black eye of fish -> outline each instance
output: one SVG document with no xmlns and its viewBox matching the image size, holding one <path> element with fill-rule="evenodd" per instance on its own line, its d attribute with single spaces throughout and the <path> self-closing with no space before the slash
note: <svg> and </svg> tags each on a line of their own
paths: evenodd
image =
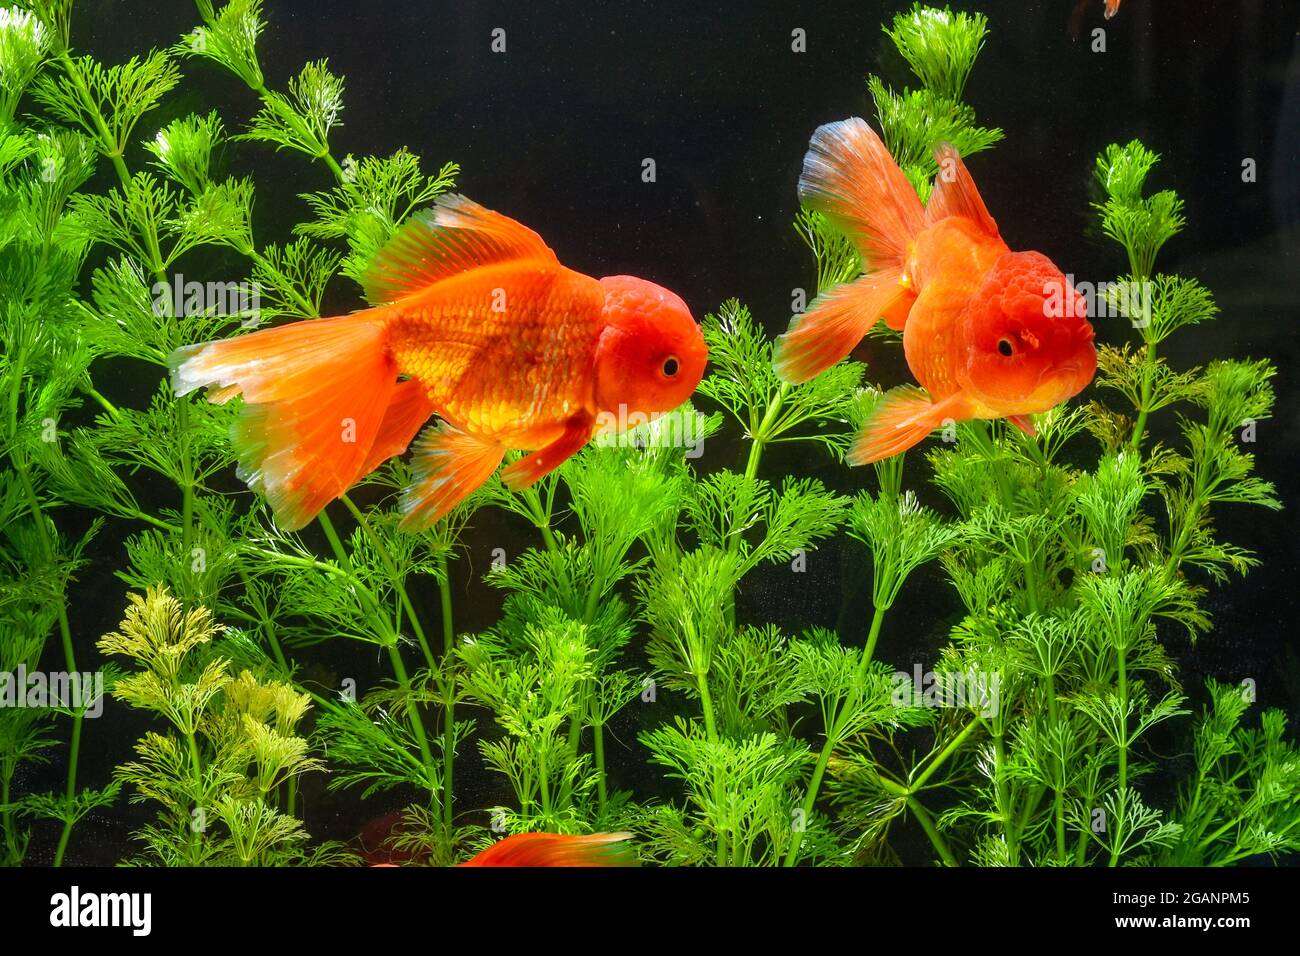
<svg viewBox="0 0 1300 956">
<path fill-rule="evenodd" d="M 998 341 L 997 347 L 1000 354 L 1004 356 L 1009 357 L 1013 355 L 1013 347 L 1011 342 L 1008 338 L 1003 338 Z"/>
<path fill-rule="evenodd" d="M 676 375 L 679 369 L 679 363 L 677 357 L 671 356 L 663 362 L 663 372 L 665 376 L 672 377 Z"/>
</svg>

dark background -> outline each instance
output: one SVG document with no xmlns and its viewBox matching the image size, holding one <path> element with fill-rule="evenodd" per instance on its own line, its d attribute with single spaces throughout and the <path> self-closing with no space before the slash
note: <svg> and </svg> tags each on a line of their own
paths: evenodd
<svg viewBox="0 0 1300 956">
<path fill-rule="evenodd" d="M 910 2 L 583 3 L 266 1 L 269 28 L 258 46 L 269 87 L 280 90 L 307 59 L 323 58 L 348 80 L 344 124 L 331 138 L 334 155 L 388 154 L 405 145 L 422 157 L 429 173 L 449 159 L 462 164 L 459 190 L 538 229 L 567 266 L 596 276 L 631 272 L 680 292 L 698 317 L 736 295 L 776 334 L 788 321 L 792 287 L 814 284 L 810 258 L 791 228 L 800 162 L 813 128 L 853 114 L 875 119 L 864 78 L 874 71 L 896 88 L 915 81 L 879 27 Z M 1012 248 L 1040 249 L 1079 280 L 1108 281 L 1126 268 L 1121 248 L 1099 236 L 1091 206 L 1094 157 L 1108 144 L 1138 137 L 1163 156 L 1147 189 L 1175 188 L 1186 201 L 1187 230 L 1165 247 L 1158 269 L 1198 277 L 1215 293 L 1223 313 L 1216 323 L 1178 333 L 1164 352 L 1176 368 L 1218 357 L 1269 357 L 1279 368 L 1277 417 L 1258 428 L 1258 471 L 1292 504 L 1300 395 L 1295 384 L 1300 201 L 1295 177 L 1300 110 L 1296 4 L 1279 0 L 1126 0 L 1113 21 L 1101 19 L 1102 0 L 1000 0 L 952 5 L 987 13 L 992 30 L 965 92 L 982 125 L 1004 128 L 1006 140 L 969 162 L 984 197 Z M 1257 681 L 1260 703 L 1300 714 L 1294 515 L 1232 505 L 1217 512 L 1224 537 L 1258 552 L 1263 564 L 1247 578 L 1210 591 L 1216 628 L 1193 648 L 1176 630 L 1164 635 L 1195 698 L 1204 675 Z M 755 572 L 743 590 L 741 615 L 798 629 L 809 623 L 840 625 L 845 641 L 862 641 L 866 623 L 862 549 L 841 539 L 810 555 L 808 572 L 792 587 L 784 566 Z M 73 45 L 109 64 L 174 40 L 199 20 L 191 5 L 179 0 L 80 0 L 73 22 Z M 227 149 L 228 171 L 257 179 L 257 239 L 282 241 L 309 212 L 295 194 L 334 185 L 327 168 L 250 142 Z M 902 666 L 933 661 L 959 608 L 947 585 L 934 570 L 918 573 L 885 623 L 879 655 Z M 534 543 L 526 529 L 504 516 L 483 515 L 456 570 L 457 627 L 470 631 L 493 623 L 501 596 L 480 581 L 494 546 L 514 553 Z M 259 107 L 254 93 L 210 62 L 187 60 L 183 85 L 138 131 L 142 140 L 175 113 L 216 108 L 235 132 Z M 110 572 L 122 563 L 122 528 L 101 536 L 97 563 L 77 584 L 71 613 L 81 652 L 120 619 L 125 587 Z M 87 723 L 83 781 L 101 784 L 142 728 L 112 702 L 104 720 Z M 401 800 L 377 798 L 365 807 L 317 788 L 307 794 L 308 829 L 317 837 L 345 837 Z M 123 855 L 131 822 L 121 804 L 74 831 L 70 862 L 111 862 Z M 629 712 L 610 740 L 612 786 L 656 786 L 634 734 L 665 716 Z M 862 486 L 865 477 L 798 445 L 766 454 L 763 474 L 812 474 L 845 491 Z M 371 648 L 341 643 L 302 654 L 366 684 L 385 676 Z M 157 385 L 156 369 L 115 365 L 96 376 L 99 388 L 115 400 L 142 405 Z M 468 747 L 462 805 L 479 806 L 507 798 L 496 779 L 475 773 Z M 859 355 L 873 363 L 871 378 L 892 384 L 908 379 L 900 360 L 875 344 Z M 707 446 L 703 467 L 735 467 L 742 451 L 733 434 Z M 341 279 L 326 299 L 332 312 L 360 306 L 358 291 Z M 26 783 L 43 790 L 62 786 L 58 760 Z M 1132 339 L 1126 324 L 1099 326 L 1102 342 Z M 1172 436 L 1173 414 L 1154 417 L 1156 437 Z M 791 30 L 807 31 L 807 53 L 791 52 Z M 642 159 L 656 160 L 657 183 L 641 182 Z M 506 30 L 506 53 L 490 51 L 492 30 Z M 1257 160 L 1257 182 L 1241 182 L 1245 158 Z M 1095 28 L 1104 28 L 1106 52 L 1091 49 Z M 436 594 L 416 596 L 436 621 Z M 39 833 L 31 859 L 40 861 L 45 841 Z"/>
</svg>

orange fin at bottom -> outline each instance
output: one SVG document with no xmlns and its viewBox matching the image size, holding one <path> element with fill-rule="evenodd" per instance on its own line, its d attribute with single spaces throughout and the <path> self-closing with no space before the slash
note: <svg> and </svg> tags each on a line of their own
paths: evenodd
<svg viewBox="0 0 1300 956">
<path fill-rule="evenodd" d="M 1013 415 L 1008 417 L 1008 421 L 1024 432 L 1028 436 L 1033 437 L 1037 434 L 1036 429 L 1031 416 L 1027 415 Z"/>
<path fill-rule="evenodd" d="M 848 461 L 850 465 L 863 465 L 897 455 L 916 445 L 948 420 L 962 420 L 970 416 L 962 393 L 956 393 L 934 404 L 924 391 L 914 386 L 907 385 L 893 388 L 883 396 L 862 429 L 849 452 Z"/>
<path fill-rule="evenodd" d="M 595 419 L 584 413 L 568 420 L 561 435 L 549 444 L 512 463 L 503 470 L 501 477 L 506 486 L 515 492 L 528 487 L 557 467 L 582 448 L 592 437 Z"/>
<path fill-rule="evenodd" d="M 635 853 L 625 841 L 631 838 L 631 833 L 606 833 L 581 836 L 546 833 L 525 833 L 508 836 L 460 865 L 468 867 L 566 867 L 633 866 L 637 864 Z"/>
<path fill-rule="evenodd" d="M 403 491 L 400 504 L 403 516 L 399 526 L 406 530 L 421 530 L 432 525 L 488 480 L 504 458 L 505 448 L 472 435 L 444 421 L 426 428 L 415 443 L 412 465 L 414 474 L 411 485 Z"/>
</svg>

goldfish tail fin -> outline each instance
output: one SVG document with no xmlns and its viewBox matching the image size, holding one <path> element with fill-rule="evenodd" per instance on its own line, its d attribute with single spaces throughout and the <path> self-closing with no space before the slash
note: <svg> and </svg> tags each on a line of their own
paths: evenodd
<svg viewBox="0 0 1300 956">
<path fill-rule="evenodd" d="M 431 526 L 489 479 L 504 457 L 506 448 L 476 437 L 445 422 L 440 422 L 426 429 L 415 442 L 413 462 L 413 481 L 402 493 L 400 507 L 404 514 L 399 526 L 408 530 L 420 530 Z"/>
<path fill-rule="evenodd" d="M 869 269 L 902 265 L 909 244 L 924 225 L 923 209 L 915 190 L 875 132 L 864 120 L 856 117 L 820 126 L 812 136 L 797 189 L 803 205 L 821 212 L 854 241 Z"/>
<path fill-rule="evenodd" d="M 636 852 L 626 841 L 631 838 L 631 833 L 621 832 L 579 836 L 548 833 L 526 833 L 513 835 L 498 842 L 462 865 L 492 867 L 606 867 L 637 866 Z"/>
<path fill-rule="evenodd" d="M 860 432 L 848 455 L 850 465 L 863 465 L 897 455 L 919 443 L 947 421 L 961 420 L 970 417 L 964 397 L 960 392 L 934 404 L 924 391 L 914 386 L 905 385 L 889 390 L 881 399 Z"/>
<path fill-rule="evenodd" d="M 266 497 L 280 528 L 298 530 L 375 465 L 371 451 L 383 426 L 397 382 L 397 370 L 388 354 L 386 322 L 380 315 L 365 312 L 337 318 L 306 320 L 233 338 L 180 348 L 169 357 L 172 385 L 179 396 L 209 385 L 209 399 L 217 403 L 242 394 L 245 404 L 231 434 L 240 477 Z"/>
<path fill-rule="evenodd" d="M 972 177 L 953 145 L 944 142 L 935 150 L 935 158 L 939 168 L 930 197 L 925 209 L 925 222 L 929 225 L 951 216 L 961 217 L 970 221 L 989 237 L 1000 240 L 999 230 L 981 197 Z"/>
<path fill-rule="evenodd" d="M 890 328 L 901 329 L 916 297 L 910 288 L 901 285 L 902 274 L 899 268 L 888 268 L 839 286 L 815 299 L 805 313 L 793 317 L 788 331 L 776 340 L 773 365 L 782 381 L 794 384 L 806 382 L 847 356 L 881 316 Z"/>
</svg>

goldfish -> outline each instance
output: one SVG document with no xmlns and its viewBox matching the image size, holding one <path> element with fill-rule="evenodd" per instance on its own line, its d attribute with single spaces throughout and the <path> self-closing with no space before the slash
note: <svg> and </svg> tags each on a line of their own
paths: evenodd
<svg viewBox="0 0 1300 956">
<path fill-rule="evenodd" d="M 631 833 L 601 833 L 582 836 L 547 833 L 521 833 L 504 838 L 457 866 L 466 867 L 602 867 L 635 866 L 637 861 L 634 853 L 624 841 L 630 839 Z M 391 867 L 397 864 L 377 863 L 371 867 Z"/>
<path fill-rule="evenodd" d="M 1047 410 L 1083 390 L 1096 372 L 1096 353 L 1085 302 L 1050 259 L 1035 251 L 1012 252 L 1002 238 L 957 150 L 946 144 L 935 150 L 940 171 L 925 207 L 881 140 L 863 119 L 852 118 L 818 127 L 811 141 L 798 186 L 803 204 L 824 214 L 856 244 L 868 274 L 821 294 L 775 343 L 774 364 L 779 377 L 792 384 L 807 381 L 848 355 L 880 317 L 891 328 L 902 331 L 906 363 L 924 390 L 907 384 L 884 393 L 848 452 L 851 465 L 879 461 L 911 448 L 948 421 L 1004 418 L 1033 435 L 1032 415 Z"/>
<path fill-rule="evenodd" d="M 1069 30 L 1072 37 L 1077 40 L 1081 34 L 1086 13 L 1090 0 L 1078 0 L 1071 14 Z M 1109 20 L 1117 14 L 1122 0 L 1104 0 L 1104 8 L 1103 12 L 1105 19 Z"/>
<path fill-rule="evenodd" d="M 635 854 L 624 841 L 630 839 L 631 833 L 603 833 L 581 836 L 546 833 L 523 833 L 506 837 L 459 865 L 467 867 L 545 867 L 632 866 L 636 864 Z"/>
<path fill-rule="evenodd" d="M 566 268 L 535 231 L 460 195 L 448 195 L 404 224 L 378 253 L 362 283 L 370 307 L 346 316 L 305 320 L 232 338 L 182 347 L 170 356 L 171 381 L 178 396 L 206 386 L 210 400 L 221 403 L 241 394 L 245 403 L 231 433 L 241 479 L 265 496 L 280 528 L 298 530 L 361 478 L 412 445 L 412 481 L 401 494 L 402 527 L 415 530 L 430 526 L 491 477 L 510 449 L 529 452 L 503 469 L 501 479 L 516 491 L 537 481 L 584 447 L 597 431 L 638 420 L 674 409 L 691 395 L 703 374 L 708 353 L 699 327 L 682 299 L 664 287 L 638 277 L 618 275 L 597 279 Z M 440 420 L 417 433 L 435 412 Z"/>
</svg>

